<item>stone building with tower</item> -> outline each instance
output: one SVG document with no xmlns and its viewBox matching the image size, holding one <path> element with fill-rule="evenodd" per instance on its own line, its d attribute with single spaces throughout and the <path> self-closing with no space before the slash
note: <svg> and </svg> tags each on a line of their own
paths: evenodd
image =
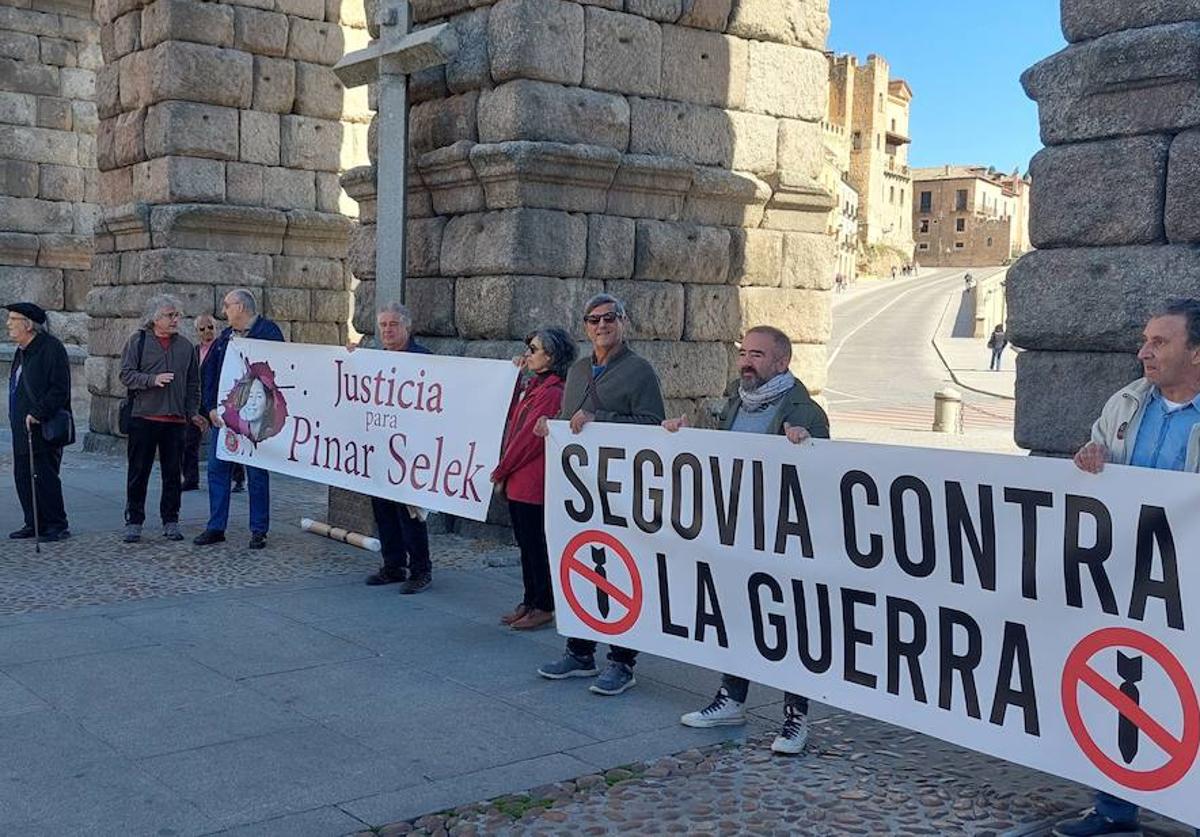
<svg viewBox="0 0 1200 837">
<path fill-rule="evenodd" d="M 1028 175 L 998 173 L 993 167 L 944 165 L 946 166 L 913 169 L 914 200 L 912 220 L 917 261 L 926 267 L 974 267 L 1006 264 L 1030 250 L 1029 223 L 1031 184 Z"/>
<path fill-rule="evenodd" d="M 857 202 L 857 230 L 860 260 L 870 272 L 886 272 L 891 266 L 909 262 L 912 257 L 912 179 L 908 164 L 909 120 L 912 91 L 907 82 L 891 77 L 889 64 L 880 55 L 870 55 L 862 65 L 854 55 L 829 55 L 830 94 L 823 135 L 827 159 L 827 183 L 842 182 L 854 190 Z"/>
</svg>

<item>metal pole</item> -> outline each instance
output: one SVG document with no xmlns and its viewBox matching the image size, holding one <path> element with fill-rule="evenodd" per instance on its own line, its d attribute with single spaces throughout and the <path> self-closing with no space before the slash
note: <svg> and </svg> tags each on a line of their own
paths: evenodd
<svg viewBox="0 0 1200 837">
<path fill-rule="evenodd" d="M 408 80 L 405 74 L 381 73 L 379 77 L 378 116 L 376 263 L 376 310 L 390 300 L 405 301 L 408 139 Z M 400 41 L 409 30 L 409 3 L 405 0 L 389 4 L 387 15 L 395 11 L 395 22 L 382 26 L 381 39 L 387 41 Z"/>
<path fill-rule="evenodd" d="M 26 432 L 30 469 L 31 496 L 33 511 L 33 522 L 35 545 L 35 553 L 40 554 L 40 535 L 38 521 L 36 470 L 31 429 L 27 418 L 25 427 Z"/>
</svg>

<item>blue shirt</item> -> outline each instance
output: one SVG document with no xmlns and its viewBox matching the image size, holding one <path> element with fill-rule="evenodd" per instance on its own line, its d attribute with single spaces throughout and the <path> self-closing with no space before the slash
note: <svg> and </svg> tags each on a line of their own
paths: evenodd
<svg viewBox="0 0 1200 837">
<path fill-rule="evenodd" d="M 1170 408 L 1158 389 L 1153 387 L 1146 405 L 1130 461 L 1130 465 L 1159 469 L 1181 471 L 1185 469 L 1188 444 L 1192 430 L 1200 421 L 1200 395 L 1180 407 Z"/>
</svg>

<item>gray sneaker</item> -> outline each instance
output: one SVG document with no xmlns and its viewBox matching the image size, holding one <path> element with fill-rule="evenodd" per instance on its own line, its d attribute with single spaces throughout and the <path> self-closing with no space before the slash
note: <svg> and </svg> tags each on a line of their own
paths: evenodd
<svg viewBox="0 0 1200 837">
<path fill-rule="evenodd" d="M 178 522 L 164 523 L 163 530 L 163 537 L 172 541 L 183 541 L 183 536 Z"/>
<path fill-rule="evenodd" d="M 596 694 L 608 696 L 614 696 L 620 694 L 636 685 L 636 679 L 630 666 L 617 662 L 610 662 L 594 684 L 589 687 L 590 691 Z"/>
<path fill-rule="evenodd" d="M 559 660 L 544 664 L 538 668 L 538 674 L 546 678 L 556 680 L 578 677 L 594 677 L 598 672 L 593 659 L 581 659 L 569 653 L 565 653 Z"/>
<path fill-rule="evenodd" d="M 135 543 L 141 540 L 142 524 L 137 524 L 127 523 L 125 527 L 123 538 L 123 543 Z"/>
</svg>

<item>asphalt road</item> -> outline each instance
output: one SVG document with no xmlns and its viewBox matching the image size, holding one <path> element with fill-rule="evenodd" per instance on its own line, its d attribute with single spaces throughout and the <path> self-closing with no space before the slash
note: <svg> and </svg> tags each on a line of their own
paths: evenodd
<svg viewBox="0 0 1200 837">
<path fill-rule="evenodd" d="M 839 301 L 833 311 L 833 326 L 829 350 L 830 362 L 828 383 L 825 391 L 831 414 L 859 418 L 876 415 L 882 423 L 928 427 L 935 391 L 953 382 L 930 342 L 943 318 L 956 318 L 957 310 L 947 310 L 947 299 L 963 285 L 964 269 L 938 269 L 918 279 L 888 284 Z M 972 393 L 965 400 L 971 405 L 969 414 L 1011 417 L 1012 403 L 999 398 Z M 972 268 L 971 273 L 978 279 L 989 275 L 999 268 Z"/>
</svg>

